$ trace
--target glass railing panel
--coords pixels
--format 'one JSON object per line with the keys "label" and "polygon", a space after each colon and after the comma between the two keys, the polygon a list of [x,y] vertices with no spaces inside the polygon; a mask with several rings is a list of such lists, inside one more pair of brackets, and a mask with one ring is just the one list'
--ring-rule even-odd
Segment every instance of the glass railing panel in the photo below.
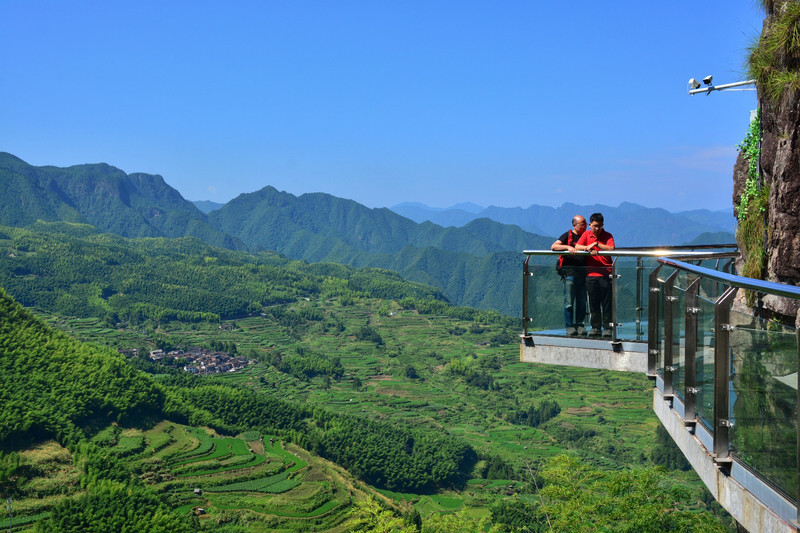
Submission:
{"label": "glass railing panel", "polygon": [[[698,292],[699,295],[709,300],[713,301],[720,297],[727,288],[722,282],[707,278],[702,278],[700,284]],[[692,263],[703,267],[715,270],[722,271],[723,266],[727,264],[727,259],[722,260],[709,260],[695,261]]]}
{"label": "glass railing panel", "polygon": [[564,317],[564,287],[561,276],[557,272],[555,267],[557,256],[534,256],[530,256],[528,269],[530,274],[527,278],[528,287],[527,296],[527,316],[532,319],[527,324],[528,333],[537,332],[563,336],[565,332]]}
{"label": "glass railing panel", "polygon": [[730,343],[731,347],[730,418],[733,423],[730,436],[731,452],[746,465],[792,499],[797,500],[797,415],[798,357],[797,332],[794,327],[783,325],[775,321],[762,320],[744,313],[731,312],[731,321],[735,329],[731,332]]}
{"label": "glass railing panel", "polygon": [[665,343],[670,341],[667,340],[665,334],[665,306],[665,281],[675,270],[670,267],[664,267],[659,271],[658,278],[658,291],[657,296],[658,307],[656,311],[657,321],[656,333],[657,339],[656,345],[657,349],[656,362],[655,364],[657,373],[663,380],[664,376],[664,359]]}
{"label": "glass railing panel", "polygon": [[649,274],[659,265],[656,257],[618,257],[616,273],[620,276],[617,280],[617,294],[615,294],[615,303],[617,307],[617,323],[621,324],[617,330],[618,339],[622,340],[647,341],[648,332],[649,300]]}
{"label": "glass railing panel", "polygon": [[673,296],[677,299],[673,301],[673,348],[672,353],[674,370],[672,375],[673,385],[673,391],[681,400],[685,400],[685,355],[686,321],[685,317],[686,301],[686,289],[689,284],[688,274],[684,272],[680,272],[673,286]]}
{"label": "glass railing panel", "polygon": [[617,338],[621,340],[647,340],[647,312],[648,300],[647,285],[648,281],[647,275],[654,267],[647,270],[638,266],[642,263],[635,257],[617,257],[615,265],[616,283],[616,292],[614,296],[614,303],[616,307],[617,321],[620,325],[617,329]]}
{"label": "glass railing panel", "polygon": [[559,272],[555,268],[557,256],[531,256],[529,263],[527,313],[532,320],[527,323],[529,333],[569,337],[590,336],[596,328],[597,337],[604,336],[611,339],[611,329],[607,326],[613,319],[613,306],[615,301],[609,274],[594,276],[592,269],[579,266],[566,266]]}
{"label": "glass railing panel", "polygon": [[698,297],[698,324],[695,365],[697,386],[698,392],[696,398],[696,414],[699,421],[705,425],[708,430],[712,432],[714,416],[714,371],[715,313],[714,301],[703,297]]}

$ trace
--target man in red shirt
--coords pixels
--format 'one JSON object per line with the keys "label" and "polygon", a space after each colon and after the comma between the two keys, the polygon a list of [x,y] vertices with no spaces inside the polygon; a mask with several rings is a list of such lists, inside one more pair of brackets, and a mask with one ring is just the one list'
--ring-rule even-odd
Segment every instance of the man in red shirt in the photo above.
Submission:
{"label": "man in red shirt", "polygon": [[604,230],[604,219],[602,213],[594,213],[590,217],[589,231],[583,232],[575,247],[578,250],[590,251],[590,255],[586,259],[586,286],[589,302],[591,330],[588,336],[597,337],[602,336],[611,338],[612,318],[611,308],[612,304],[611,284],[612,262],[611,256],[597,255],[598,251],[610,251],[616,249],[612,234]]}

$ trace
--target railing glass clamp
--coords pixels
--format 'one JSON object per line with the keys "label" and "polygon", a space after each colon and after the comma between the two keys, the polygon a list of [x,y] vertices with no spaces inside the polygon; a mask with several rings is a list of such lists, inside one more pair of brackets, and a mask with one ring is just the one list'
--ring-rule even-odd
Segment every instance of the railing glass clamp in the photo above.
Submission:
{"label": "railing glass clamp", "polygon": [[736,327],[734,324],[721,324],[721,327],[723,331],[734,331]]}
{"label": "railing glass clamp", "polygon": [[687,313],[696,314],[700,313],[701,309],[702,308],[696,307],[687,307],[686,310]]}
{"label": "railing glass clamp", "polygon": [[732,428],[734,426],[734,422],[725,419],[721,419],[720,422],[720,427]]}
{"label": "railing glass clamp", "polygon": [[686,392],[689,394],[693,394],[695,395],[699,393],[700,391],[700,389],[695,387],[686,387]]}

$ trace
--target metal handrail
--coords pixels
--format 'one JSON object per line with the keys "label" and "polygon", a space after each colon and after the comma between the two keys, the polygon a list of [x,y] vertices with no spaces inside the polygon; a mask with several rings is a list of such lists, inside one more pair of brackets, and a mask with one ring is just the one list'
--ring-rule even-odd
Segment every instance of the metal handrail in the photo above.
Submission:
{"label": "metal handrail", "polygon": [[738,244],[733,243],[731,244],[717,244],[695,245],[679,245],[657,246],[624,247],[616,247],[615,250],[680,250],[694,250],[730,248],[738,248]]}
{"label": "metal handrail", "polygon": [[743,277],[695,265],[666,257],[659,257],[658,262],[662,264],[670,266],[696,274],[705,278],[713,279],[734,287],[740,288],[757,292],[772,294],[796,299],[800,299],[800,287],[767,281]]}
{"label": "metal handrail", "polygon": [[[675,249],[671,251],[666,247],[662,248],[642,249],[619,249],[611,251],[597,251],[597,255],[605,256],[636,257],[668,257],[672,256],[691,258],[720,257],[733,257],[738,256],[738,252],[722,252],[715,254],[704,251],[692,251],[687,248]],[[522,254],[529,255],[550,255],[554,256],[572,254],[568,251],[538,250],[523,250]],[[592,255],[587,251],[575,251],[574,255]]]}

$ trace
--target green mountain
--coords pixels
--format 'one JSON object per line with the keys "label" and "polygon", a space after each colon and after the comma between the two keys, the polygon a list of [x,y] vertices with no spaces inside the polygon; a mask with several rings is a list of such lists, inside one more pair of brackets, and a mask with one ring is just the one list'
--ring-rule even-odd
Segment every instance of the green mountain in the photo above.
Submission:
{"label": "green mountain", "polygon": [[166,184],[161,176],[140,173],[128,174],[107,164],[91,164],[60,168],[51,166],[35,167],[8,153],[0,151],[0,224],[12,226],[27,226],[39,220],[88,223],[104,231],[128,237],[175,237],[194,236],[214,245],[229,248],[242,248],[241,243],[211,226],[202,212],[173,188]]}
{"label": "green mountain", "polygon": [[696,238],[685,244],[692,245],[718,244],[721,243],[735,243],[736,241],[734,233],[726,232],[709,232],[698,235]]}
{"label": "green mountain", "polygon": [[352,255],[359,252],[380,253],[397,253],[407,246],[422,248],[430,247],[445,251],[464,252],[480,256],[503,250],[520,250],[540,243],[550,245],[552,241],[523,231],[515,226],[507,226],[485,219],[477,220],[463,228],[444,228],[431,223],[418,224],[386,208],[370,209],[356,202],[321,193],[305,194],[297,197],[269,186],[256,192],[241,195],[209,215],[209,220],[220,229],[240,239],[252,250],[271,249],[295,258],[311,261],[330,260],[348,262]]}
{"label": "green mountain", "polygon": [[[520,250],[549,247],[553,239],[522,231],[518,226],[503,224],[485,218],[473,220],[462,227],[442,227],[430,222],[416,223],[387,209],[370,209],[356,202],[320,193],[296,196],[268,187],[254,193],[243,194],[224,205],[187,201],[160,176],[127,173],[105,164],[82,165],[65,168],[32,166],[10,154],[0,152],[0,224],[21,227],[30,226],[38,221],[90,224],[101,231],[128,237],[195,237],[213,246],[254,251],[276,251],[290,258],[313,262],[333,262],[360,267],[376,267],[399,272],[409,280],[434,285],[454,304],[497,310],[510,315],[519,315],[520,270]],[[206,215],[195,204],[205,209],[217,208]]]}
{"label": "green mountain", "polygon": [[317,262],[322,261],[337,262],[360,267],[378,267],[396,271],[409,280],[430,284],[441,289],[454,304],[494,309],[510,315],[519,315],[520,275],[521,261],[519,252],[524,249],[549,247],[553,239],[525,232],[516,226],[506,225],[486,219],[475,220],[461,228],[450,227],[446,228],[427,222],[418,224],[387,209],[370,209],[358,203],[319,193],[296,196],[266,187],[254,193],[243,194],[209,215],[209,220],[220,229],[240,239],[252,250],[274,250],[293,258]]}

